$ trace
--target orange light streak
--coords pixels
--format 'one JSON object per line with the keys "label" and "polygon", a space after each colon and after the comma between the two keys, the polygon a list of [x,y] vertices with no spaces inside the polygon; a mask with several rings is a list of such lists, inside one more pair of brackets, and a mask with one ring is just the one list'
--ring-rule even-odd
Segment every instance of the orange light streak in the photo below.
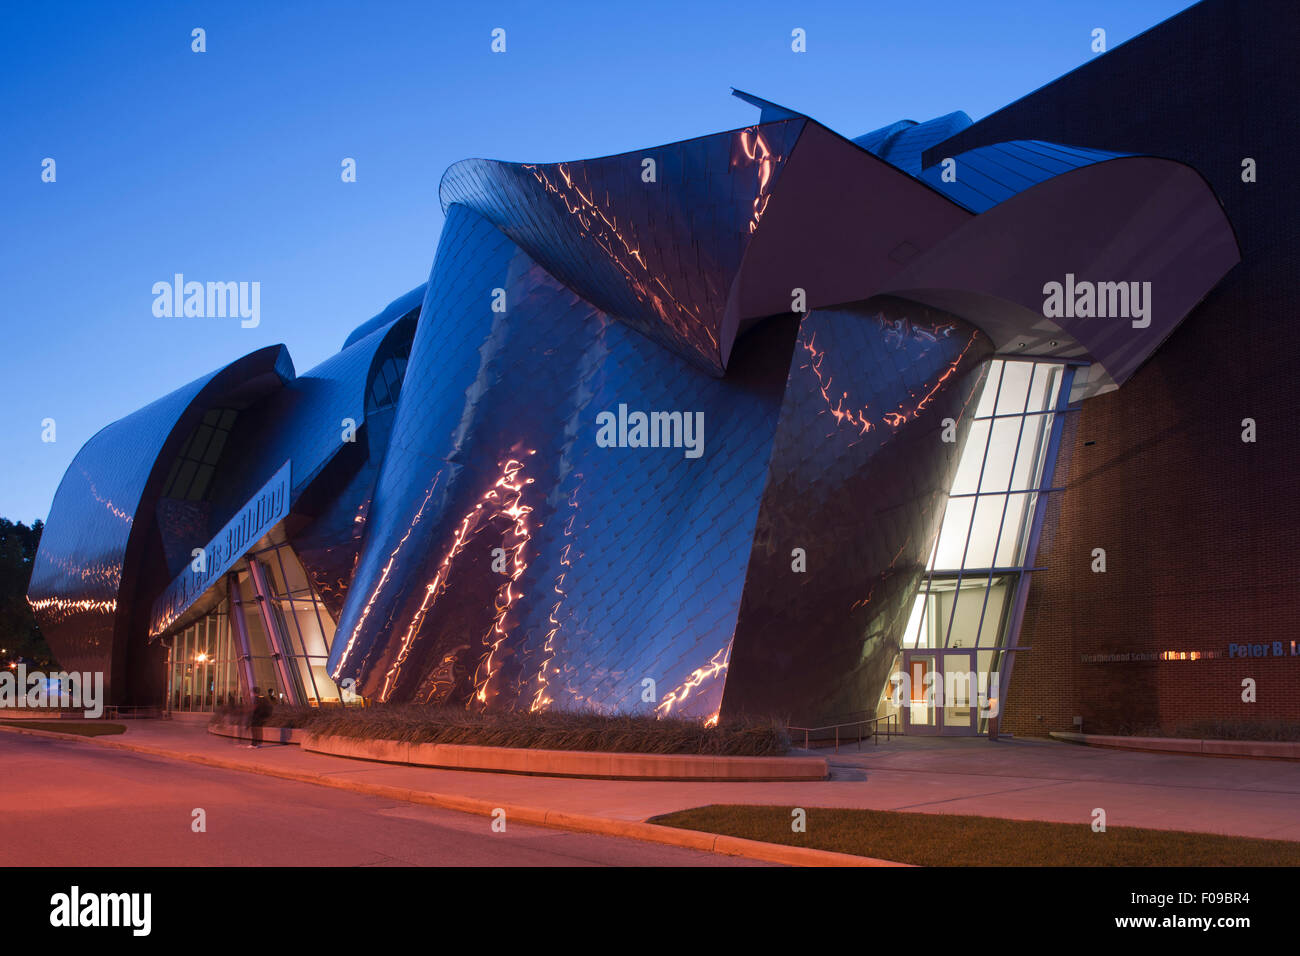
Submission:
{"label": "orange light streak", "polygon": [[117,605],[115,600],[74,599],[58,598],[46,598],[34,601],[27,599],[33,613],[41,613],[51,611],[58,614],[60,618],[77,612],[92,612],[111,613],[116,610]]}
{"label": "orange light streak", "polygon": [[354,649],[356,640],[364,624],[390,575],[394,564],[399,554],[421,519],[442,475],[440,470],[436,475],[408,529],[392,551],[371,594],[348,639],[339,664],[331,676],[334,680],[338,680]]}
{"label": "orange light streak", "polygon": [[512,532],[515,542],[508,550],[514,571],[498,594],[496,614],[488,636],[496,635],[480,667],[483,677],[476,689],[475,697],[480,704],[486,703],[488,686],[497,669],[492,666],[496,653],[508,634],[506,623],[508,615],[515,601],[521,595],[514,592],[514,584],[525,572],[528,563],[524,560],[524,548],[532,536],[526,518],[534,509],[521,503],[523,488],[533,482],[532,478],[521,480],[517,478],[523,467],[522,462],[512,459],[504,465],[504,473],[494,488],[502,488],[514,496],[501,512],[513,520]]}
{"label": "orange light streak", "polygon": [[[688,338],[696,330],[703,330],[715,348],[719,347],[717,339],[702,318],[698,307],[691,307],[673,295],[660,276],[652,274],[641,253],[623,233],[612,213],[608,214],[575,184],[567,164],[562,163],[555,166],[565,187],[559,188],[538,165],[523,164],[522,168],[529,170],[546,191],[557,196],[569,214],[576,217],[582,227],[581,234],[599,247],[605,255],[622,273],[630,288],[640,301],[651,306],[656,315],[681,337]],[[650,291],[647,282],[657,285],[678,314],[673,314],[659,295]],[[684,314],[694,319],[695,323],[688,323],[680,318]],[[627,262],[634,263],[638,271],[634,272]],[[591,230],[594,222],[599,228],[595,231]]]}
{"label": "orange light streak", "polygon": [[89,473],[83,468],[82,473],[85,478],[92,496],[97,501],[104,505],[106,509],[115,517],[129,524],[133,523],[133,515],[116,506],[108,499],[100,495],[96,486]]}
{"label": "orange light streak", "polygon": [[[464,515],[432,580],[426,585],[424,598],[410,620],[402,638],[398,654],[387,672],[378,699],[384,701],[389,698],[428,612],[445,591],[453,563],[485,521],[501,514],[513,519],[516,542],[508,549],[514,561],[515,569],[510,579],[498,593],[494,622],[484,642],[492,641],[491,646],[478,670],[485,673],[474,697],[484,701],[486,684],[494,672],[492,665],[493,655],[506,635],[504,624],[507,613],[518,596],[513,590],[513,584],[527,567],[522,560],[523,548],[530,536],[525,518],[533,509],[520,503],[522,489],[533,480],[517,478],[523,463],[513,458],[504,463],[502,475],[488,489],[471,510]],[[501,488],[515,496],[503,506],[485,508],[485,505],[499,505]],[[505,603],[499,599],[504,591]],[[493,633],[500,635],[493,642]]]}
{"label": "orange light streak", "polygon": [[827,353],[816,348],[815,333],[806,341],[801,341],[801,345],[813,359],[806,367],[811,369],[817,377],[821,394],[837,424],[847,424],[855,428],[863,435],[875,428],[874,424],[867,419],[866,414],[869,406],[863,406],[861,410],[856,412],[844,407],[848,397],[847,391],[842,392],[840,400],[831,399],[830,390],[833,378],[823,375],[821,367]]}
{"label": "orange light streak", "polygon": [[740,136],[741,147],[747,157],[758,164],[757,195],[753,202],[753,213],[749,225],[749,233],[755,233],[770,199],[769,186],[775,170],[776,160],[758,127],[752,127],[741,131]]}
{"label": "orange light streak", "polygon": [[[530,713],[544,710],[553,703],[553,699],[547,695],[549,684],[547,673],[554,658],[554,638],[559,628],[559,622],[556,616],[567,595],[562,586],[571,564],[569,554],[574,542],[568,540],[561,551],[559,561],[563,570],[557,575],[553,589],[558,597],[548,616],[549,628],[543,646],[543,659],[536,678],[539,687],[529,707]],[[569,500],[569,505],[573,510],[563,531],[564,538],[571,538],[577,514],[577,490],[576,487]],[[578,473],[575,477],[581,482],[582,474]],[[560,674],[557,667],[555,673]]]}
{"label": "orange light streak", "polygon": [[891,413],[885,417],[896,416],[897,420],[887,422],[894,427],[898,427],[906,421],[918,417],[941,387],[957,370],[969,349],[974,345],[981,332],[977,330],[972,332],[970,338],[959,354],[939,377],[934,385],[922,398],[910,412],[899,415]]}
{"label": "orange light streak", "polygon": [[[660,717],[666,717],[677,707],[686,701],[696,689],[702,686],[705,682],[714,680],[729,667],[730,640],[724,647],[714,654],[709,663],[703,667],[695,669],[687,680],[666,695],[656,709]],[[716,724],[718,714],[714,714],[710,719]]]}
{"label": "orange light streak", "polygon": [[[815,333],[805,341],[801,337],[800,346],[810,355],[810,361],[802,367],[811,368],[818,381],[819,389],[828,409],[838,425],[848,425],[864,435],[878,427],[868,417],[868,404],[856,411],[846,407],[849,393],[842,391],[838,399],[832,398],[831,390],[833,378],[823,373],[822,366],[826,353],[815,346]],[[970,348],[974,345],[980,333],[976,329],[958,355],[910,410],[901,404],[898,411],[882,413],[880,422],[896,430],[910,420],[916,419],[930,404],[944,383],[956,373]],[[933,332],[917,328],[912,329],[920,337],[930,341],[937,341],[937,332],[951,330],[952,326],[937,326]]]}

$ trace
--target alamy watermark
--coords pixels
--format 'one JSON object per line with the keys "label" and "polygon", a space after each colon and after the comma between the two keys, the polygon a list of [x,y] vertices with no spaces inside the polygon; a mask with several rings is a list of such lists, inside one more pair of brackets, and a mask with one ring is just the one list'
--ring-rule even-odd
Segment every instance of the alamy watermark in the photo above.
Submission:
{"label": "alamy watermark", "polygon": [[103,713],[104,696],[103,692],[104,672],[64,672],[46,673],[38,671],[28,672],[25,664],[18,664],[15,669],[0,671],[0,708],[65,709],[81,709],[86,718],[99,718]]}
{"label": "alamy watermark", "polygon": [[1091,317],[1131,318],[1133,328],[1147,328],[1151,323],[1152,285],[1151,281],[1109,282],[1076,281],[1074,274],[1068,272],[1064,282],[1049,281],[1043,287],[1044,300],[1042,314],[1048,318],[1080,318]]}
{"label": "alamy watermark", "polygon": [[904,670],[889,677],[892,686],[891,703],[895,708],[910,706],[913,710],[934,708],[939,705],[949,708],[967,707],[977,702],[980,718],[993,718],[999,714],[999,701],[996,695],[1000,684],[1000,672],[940,671],[930,669],[921,680],[920,694],[916,693],[910,675]]}
{"label": "alamy watermark", "polygon": [[256,328],[260,323],[260,281],[201,282],[185,280],[183,274],[176,273],[171,282],[165,280],[154,283],[151,291],[154,296],[153,315],[160,318],[183,317],[239,317],[243,328]]}
{"label": "alamy watermark", "polygon": [[704,448],[704,413],[684,411],[629,412],[626,404],[618,404],[617,412],[601,411],[596,416],[596,445],[601,448],[684,448],[684,457],[691,459],[701,458]]}
{"label": "alamy watermark", "polygon": [[130,928],[135,937],[149,936],[151,931],[152,895],[147,892],[100,893],[84,892],[74,884],[67,893],[56,893],[51,898],[50,925],[57,928],[108,927]]}

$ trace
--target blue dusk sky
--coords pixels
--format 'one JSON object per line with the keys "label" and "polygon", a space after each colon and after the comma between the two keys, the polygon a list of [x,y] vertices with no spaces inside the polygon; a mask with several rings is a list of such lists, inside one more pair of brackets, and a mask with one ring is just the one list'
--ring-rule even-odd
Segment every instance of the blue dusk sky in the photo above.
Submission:
{"label": "blue dusk sky", "polygon": [[[110,422],[254,349],[285,342],[302,373],[338,349],[351,329],[427,277],[443,222],[436,190],[443,170],[462,157],[551,162],[611,154],[742,126],[757,119],[755,109],[728,95],[732,85],[806,113],[850,138],[905,117],[920,121],[961,108],[977,120],[1091,59],[1092,30],[1103,27],[1111,49],[1191,5],[1187,0],[974,0],[710,3],[704,2],[322,3],[33,3],[9,6],[0,46],[0,202],[5,233],[3,423],[0,435],[0,516],[28,522],[46,517],[58,483],[82,443]],[[155,318],[152,287],[177,273],[197,281],[259,281],[261,325],[243,329],[238,318]],[[506,29],[506,53],[490,52],[491,30]],[[806,30],[807,53],[791,52],[791,30]],[[357,182],[340,181],[344,157],[356,159]],[[191,30],[206,30],[206,53],[191,52]],[[56,421],[56,441],[42,442],[42,420]],[[42,162],[55,159],[56,182],[42,182]]]}

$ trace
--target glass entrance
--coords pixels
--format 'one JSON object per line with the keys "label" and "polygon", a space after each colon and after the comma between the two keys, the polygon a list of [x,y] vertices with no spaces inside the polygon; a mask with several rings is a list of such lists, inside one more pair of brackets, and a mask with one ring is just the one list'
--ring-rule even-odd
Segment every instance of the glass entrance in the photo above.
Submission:
{"label": "glass entrance", "polygon": [[[978,725],[978,679],[974,650],[946,650],[941,653],[942,701],[936,703],[940,718],[940,733],[948,735],[975,735]],[[936,682],[936,697],[940,691]]]}
{"label": "glass entrance", "polygon": [[938,734],[940,714],[935,702],[933,687],[937,671],[938,653],[905,652],[901,704],[903,731],[907,734]]}
{"label": "glass entrance", "polygon": [[922,735],[973,735],[978,732],[980,699],[975,650],[939,650],[905,651],[901,699],[902,720],[904,733]]}
{"label": "glass entrance", "polygon": [[1018,647],[1021,624],[1049,496],[1063,489],[1054,486],[1057,454],[1066,413],[1078,409],[1070,403],[1077,367],[1074,363],[1000,359],[991,361],[965,444],[961,450],[941,524],[907,624],[900,636],[893,680],[905,681],[906,695],[900,698],[887,683],[877,713],[891,716],[899,709],[906,733],[968,735],[989,733],[989,718],[1000,712]]}

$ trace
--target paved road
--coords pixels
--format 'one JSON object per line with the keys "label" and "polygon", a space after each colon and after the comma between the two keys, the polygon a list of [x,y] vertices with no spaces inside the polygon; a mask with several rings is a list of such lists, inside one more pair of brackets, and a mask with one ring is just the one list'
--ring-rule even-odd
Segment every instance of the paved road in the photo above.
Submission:
{"label": "paved road", "polygon": [[[505,833],[492,833],[488,818],[268,777],[48,738],[6,733],[0,736],[0,866],[61,865],[120,866],[167,865],[455,866],[709,866],[760,865],[755,861],[630,840],[507,823]],[[206,810],[206,833],[191,832],[194,808]]]}

